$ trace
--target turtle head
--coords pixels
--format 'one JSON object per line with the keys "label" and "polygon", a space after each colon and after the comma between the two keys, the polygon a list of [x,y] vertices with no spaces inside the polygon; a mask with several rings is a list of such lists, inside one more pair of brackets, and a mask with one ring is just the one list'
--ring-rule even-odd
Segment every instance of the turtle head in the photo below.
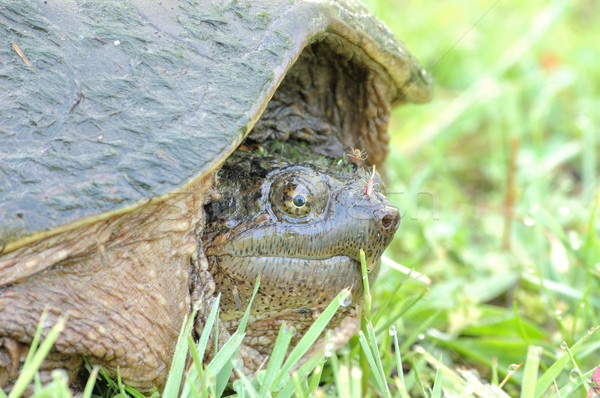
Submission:
{"label": "turtle head", "polygon": [[250,299],[255,281],[260,278],[259,294],[255,300],[251,313],[262,318],[284,318],[298,329],[309,326],[313,319],[302,315],[317,312],[325,306],[344,288],[350,288],[355,303],[361,302],[362,292],[360,250],[364,249],[371,280],[376,276],[381,255],[391,241],[400,221],[399,211],[391,205],[381,190],[382,184],[376,172],[356,164],[312,155],[306,149],[302,156],[286,160],[277,156],[257,156],[244,152],[238,153],[226,162],[219,177],[220,200],[207,205],[207,226],[203,239],[204,248],[217,289],[221,294],[221,320],[234,322],[240,318]]}

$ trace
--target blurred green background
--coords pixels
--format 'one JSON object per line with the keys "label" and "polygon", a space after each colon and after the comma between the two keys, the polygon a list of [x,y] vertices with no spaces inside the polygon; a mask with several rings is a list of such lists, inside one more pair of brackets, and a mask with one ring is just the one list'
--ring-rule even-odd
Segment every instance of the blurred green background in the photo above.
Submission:
{"label": "blurred green background", "polygon": [[[586,336],[573,358],[552,373],[563,396],[585,396],[590,385],[590,371],[600,364],[600,332],[588,335],[589,329],[600,325],[600,248],[598,240],[600,225],[597,214],[600,117],[600,1],[531,1],[527,2],[442,0],[398,1],[364,1],[365,5],[401,39],[435,79],[435,98],[426,105],[404,105],[395,109],[389,125],[392,139],[388,161],[389,196],[404,217],[388,257],[431,278],[430,287],[414,279],[401,285],[403,274],[385,266],[374,291],[376,304],[390,301],[392,310],[377,325],[389,326],[394,316],[403,348],[406,383],[414,397],[422,395],[433,382],[439,358],[448,368],[443,385],[447,393],[467,394],[478,383],[466,381],[473,377],[483,383],[502,378],[516,365],[526,360],[528,346],[543,347],[538,378],[577,342]],[[514,373],[504,389],[510,396],[518,396],[526,386],[522,368]],[[554,395],[554,384],[544,394]],[[425,390],[421,389],[416,377],[423,381]]]}

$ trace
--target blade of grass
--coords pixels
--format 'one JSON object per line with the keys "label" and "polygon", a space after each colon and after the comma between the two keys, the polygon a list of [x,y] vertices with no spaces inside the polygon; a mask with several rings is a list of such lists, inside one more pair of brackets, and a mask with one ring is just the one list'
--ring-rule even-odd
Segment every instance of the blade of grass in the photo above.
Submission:
{"label": "blade of grass", "polygon": [[[537,381],[535,387],[535,392],[534,396],[537,398],[542,396],[545,391],[552,385],[554,379],[558,378],[558,376],[562,371],[570,359],[570,353],[565,353],[547,369],[541,377]],[[584,342],[599,329],[595,328],[570,347],[571,355],[576,355],[584,346]]]}
{"label": "blade of grass", "polygon": [[[434,398],[442,398],[441,375],[441,368],[439,365],[436,370],[435,378],[434,383],[433,389],[431,397]],[[442,357],[440,354],[439,363],[443,362],[442,361]]]}
{"label": "blade of grass", "polygon": [[515,316],[516,321],[518,326],[519,332],[519,333],[522,336],[528,346],[530,343],[529,337],[521,319],[520,314],[519,316],[518,303],[516,297],[513,296],[513,309]]}
{"label": "blade of grass", "polygon": [[378,335],[388,328],[392,325],[424,297],[429,291],[429,289],[425,289],[416,297],[411,301],[403,306],[403,308],[396,314],[392,317],[384,324],[377,329],[376,334]]}
{"label": "blade of grass", "polygon": [[[546,278],[540,278],[537,272],[535,274],[525,273],[521,275],[522,280],[528,284],[537,287],[542,287],[542,283],[548,291],[551,291],[570,299],[579,300],[584,296],[580,289],[577,289],[564,284],[556,282]],[[593,297],[589,300],[595,305],[600,305],[600,299]]]}
{"label": "blade of grass", "polygon": [[221,295],[219,293],[212,303],[212,307],[203,329],[199,340],[196,346],[194,344],[190,336],[188,336],[188,346],[192,354],[193,361],[191,366],[186,375],[188,382],[184,385],[181,396],[185,397],[189,395],[190,391],[200,389],[201,385],[200,381],[202,381],[203,391],[206,391],[206,380],[204,379],[203,362],[209,338],[214,326],[215,328],[215,337],[217,332],[216,327],[216,321],[218,318],[220,299]]}
{"label": "blade of grass", "polygon": [[182,378],[187,359],[188,349],[187,336],[190,335],[192,326],[194,322],[197,311],[195,308],[190,317],[186,315],[182,324],[179,336],[177,341],[168,376],[163,393],[163,398],[175,398],[179,396],[179,392],[181,389]]}
{"label": "blade of grass", "polygon": [[592,287],[591,285],[588,285],[582,297],[577,304],[571,327],[572,331],[571,335],[571,339],[573,342],[575,338],[575,334],[577,331],[577,321],[579,320],[579,316],[582,308],[584,308],[586,300],[587,300],[588,296],[591,291]]}
{"label": "blade of grass", "polygon": [[37,349],[41,336],[43,329],[43,325],[45,324],[47,317],[47,310],[44,310],[41,315],[39,320],[37,329],[31,344],[25,361],[23,367],[31,361],[33,356]]}
{"label": "blade of grass", "polygon": [[41,383],[40,376],[39,372],[36,372],[35,376],[34,374],[34,382],[33,380],[34,386],[34,391],[38,391],[42,389],[42,385]]}
{"label": "blade of grass", "polygon": [[126,397],[127,397],[127,394],[125,393],[125,389],[123,384],[122,381],[120,373],[120,370],[117,366],[117,385],[121,396]]}
{"label": "blade of grass", "polygon": [[146,396],[135,389],[134,388],[127,385],[124,385],[124,391],[128,393],[135,398],[146,398]]}
{"label": "blade of grass", "polygon": [[39,349],[31,356],[30,361],[24,364],[20,374],[12,390],[9,395],[9,398],[13,398],[20,397],[23,393],[49,352],[54,343],[66,325],[66,317],[61,317],[51,329],[46,337],[39,347]]}
{"label": "blade of grass", "polygon": [[[332,301],[321,314],[301,339],[292,351],[285,362],[274,384],[276,387],[280,382],[287,375],[289,371],[302,357],[311,347],[325,328],[341,304],[346,301],[350,293],[347,289],[343,289]],[[306,377],[324,358],[324,354],[319,355],[314,355],[307,360],[297,371],[299,377]],[[278,398],[286,398],[291,396],[295,390],[294,381],[290,379],[281,390],[277,393]]]}
{"label": "blade of grass", "polygon": [[533,398],[535,395],[535,391],[536,383],[538,379],[538,374],[540,359],[541,359],[542,347],[538,346],[529,346],[526,359],[522,385],[520,398]]}
{"label": "blade of grass", "polygon": [[324,365],[324,363],[315,368],[309,382],[309,393],[313,393],[318,387],[322,376]]}
{"label": "blade of grass", "polygon": [[[235,348],[235,352],[231,355],[230,359],[235,358],[243,340],[243,337],[251,311],[251,307],[257,293],[260,283],[260,278],[257,276],[255,283],[254,290],[244,314],[238,326],[236,333],[241,337],[239,343],[231,346]],[[216,376],[216,390],[217,396],[221,396],[225,389],[233,369],[233,363],[230,361],[225,364]]]}
{"label": "blade of grass", "polygon": [[264,397],[266,397],[269,395],[262,395],[256,391],[250,379],[248,379],[247,375],[246,377],[242,369],[238,365],[238,361],[234,361],[234,367],[236,370],[236,374],[239,375],[239,379],[241,380],[243,384],[245,389],[244,392],[250,394],[248,395],[252,398]]}
{"label": "blade of grass", "polygon": [[392,397],[388,387],[385,372],[381,360],[381,356],[372,324],[369,321],[367,324],[368,339],[369,345],[372,351],[377,366],[374,370],[378,371],[384,384],[380,387],[385,396]]}
{"label": "blade of grass", "polygon": [[578,374],[581,374],[581,371],[577,362],[572,352],[568,346],[567,345],[566,350],[572,363],[574,367],[574,368]]}
{"label": "blade of grass", "polygon": [[418,385],[421,393],[421,396],[425,398],[429,396],[428,395],[425,390],[423,383],[419,374],[418,367],[415,361],[413,360],[411,361],[412,365],[412,369],[414,373],[414,378]]}
{"label": "blade of grass", "polygon": [[214,325],[218,316],[221,294],[219,293],[213,302],[212,307],[203,330],[200,338],[196,347],[198,354],[201,355],[201,360],[204,359],[206,347]]}
{"label": "blade of grass", "polygon": [[[368,320],[371,318],[371,298],[365,254],[363,249],[361,247],[360,252],[361,273],[363,282],[363,304],[361,322],[361,330],[363,334],[368,333],[366,329]],[[362,376],[361,383],[362,393],[366,393],[368,389],[369,366],[369,362],[366,356],[364,349],[359,352],[359,361],[362,372]]]}
{"label": "blade of grass", "polygon": [[363,284],[364,300],[363,309],[363,317],[367,319],[371,319],[371,302],[372,298],[371,296],[369,284],[367,267],[365,253],[363,249],[360,249],[360,256],[361,268]]}
{"label": "blade of grass", "polygon": [[294,329],[287,326],[284,321],[280,327],[278,335],[274,346],[264,375],[259,393],[260,396],[264,396],[268,391],[272,391],[273,387],[273,383],[277,376],[278,371],[281,367],[288,349],[292,337],[294,333]]}
{"label": "blade of grass", "polygon": [[491,374],[492,372],[491,383],[493,385],[498,386],[498,360],[497,356],[492,358],[491,367]]}
{"label": "blade of grass", "polygon": [[95,365],[97,366],[94,366],[86,383],[82,396],[82,398],[91,398],[95,384],[96,380],[100,370],[100,366]]}
{"label": "blade of grass", "polygon": [[398,375],[398,383],[397,383],[401,398],[409,398],[405,383],[403,368],[400,349],[397,333],[396,327],[391,325],[390,329],[390,333],[392,336],[394,349],[395,361],[396,366]]}
{"label": "blade of grass", "polygon": [[350,369],[349,377],[350,375],[350,382],[351,394],[352,398],[359,398],[363,396],[361,386],[362,370],[358,367],[353,366]]}
{"label": "blade of grass", "polygon": [[[377,384],[380,388],[381,392],[385,394],[385,390],[383,387],[385,381],[382,377],[380,372],[377,369],[377,364],[369,346],[369,342],[364,334],[361,329],[359,332],[359,341],[364,352],[368,362],[371,370],[373,370],[373,374],[375,378]],[[387,395],[384,396],[389,396],[389,391]]]}
{"label": "blade of grass", "polygon": [[68,398],[72,396],[69,389],[68,384],[68,377],[65,370],[59,369],[60,370],[53,371],[51,375],[52,379],[52,383],[51,384],[55,391],[52,395],[57,398]]}
{"label": "blade of grass", "polygon": [[509,381],[513,374],[514,374],[523,366],[523,362],[522,362],[518,364],[511,364],[509,367],[508,372],[504,379],[499,383],[499,387],[502,388]]}
{"label": "blade of grass", "polygon": [[311,326],[298,343],[289,355],[282,368],[275,382],[275,386],[281,379],[300,359],[311,347],[325,328],[342,303],[346,301],[350,291],[344,288],[332,301],[325,309],[316,321]]}
{"label": "blade of grass", "polygon": [[326,352],[325,355],[326,357],[330,356],[331,366],[337,393],[341,396],[349,396],[348,385],[342,385],[340,378],[340,368],[337,356],[335,352]]}
{"label": "blade of grass", "polygon": [[108,385],[109,389],[110,389],[113,391],[117,391],[118,389],[118,387],[115,382],[108,374],[105,369],[101,367],[100,371],[100,375],[101,374]]}
{"label": "blade of grass", "polygon": [[541,287],[547,296],[553,311],[552,313],[557,324],[560,330],[562,337],[570,343],[573,341],[570,341],[570,337],[562,321],[562,317],[559,316],[560,313],[557,306],[554,298],[546,287],[545,282],[541,276],[541,275],[538,271],[538,279]]}
{"label": "blade of grass", "polygon": [[[571,396],[577,388],[584,384],[587,379],[593,375],[595,369],[591,369],[591,370],[582,375],[574,380],[571,381],[567,384],[563,386],[560,390],[556,392],[553,396],[558,398]],[[591,395],[592,398],[595,398],[594,395]]]}
{"label": "blade of grass", "polygon": [[191,396],[193,398],[207,398],[208,394],[204,388],[202,391],[203,395],[200,395],[200,392],[195,388],[194,387],[191,380],[187,379],[186,380],[186,388],[187,386],[189,392],[185,395],[182,394],[181,396],[186,398]]}
{"label": "blade of grass", "polygon": [[409,277],[409,275],[407,275],[399,281],[390,291],[391,292],[383,303],[380,303],[379,308],[375,314],[372,319],[373,324],[377,324],[380,318],[384,315],[389,314],[391,304],[396,302],[398,299],[398,293],[401,288]]}
{"label": "blade of grass", "polygon": [[382,255],[382,262],[386,265],[404,275],[404,277],[402,280],[402,284],[410,279],[415,280],[424,284],[427,286],[430,286],[432,282],[429,277],[414,270],[414,268],[409,268],[398,263],[389,257]]}
{"label": "blade of grass", "polygon": [[194,342],[192,336],[188,336],[188,346],[190,350],[192,358],[192,363],[185,377],[186,379],[186,383],[183,388],[181,396],[186,397],[191,392],[196,392],[201,387],[197,385],[198,380],[204,380],[204,374],[202,362],[199,355]]}
{"label": "blade of grass", "polygon": [[595,225],[596,219],[600,198],[600,189],[595,194],[594,201],[588,222],[588,233],[584,245],[582,249],[584,254],[584,264],[588,269],[594,264],[598,254],[599,250],[597,243],[597,235]]}
{"label": "blade of grass", "polygon": [[308,398],[308,394],[305,390],[301,383],[300,379],[297,373],[295,371],[292,375],[292,379],[294,383],[296,391],[296,396],[302,398]]}
{"label": "blade of grass", "polygon": [[[305,377],[314,369],[320,364],[323,364],[324,360],[324,354],[320,355],[316,355],[310,358],[298,369],[297,373],[299,377]],[[295,390],[295,385],[293,380],[289,376],[289,379],[282,389],[277,393],[277,398],[287,398],[291,397]]]}
{"label": "blade of grass", "polygon": [[332,363],[332,369],[334,365],[338,369],[334,372],[337,374],[335,382],[336,390],[338,396],[345,397],[353,397],[351,383],[350,368],[344,364],[339,364],[336,359],[335,364]]}
{"label": "blade of grass", "polygon": [[215,324],[214,344],[214,354],[215,356],[218,352],[219,340],[219,324],[218,320]]}
{"label": "blade of grass", "polygon": [[238,326],[237,331],[240,333],[244,333],[246,328],[250,313],[252,304],[258,291],[260,284],[260,279],[261,278],[257,277],[255,283],[255,284],[252,295],[246,308],[244,315],[241,320]]}
{"label": "blade of grass", "polygon": [[403,343],[400,348],[402,352],[406,351],[417,339],[419,334],[424,330],[429,327],[434,319],[442,312],[442,310],[438,310],[420,324],[420,326],[412,333],[408,337]]}
{"label": "blade of grass", "polygon": [[205,371],[211,375],[218,375],[221,370],[228,364],[231,359],[235,357],[243,339],[244,334],[240,334],[236,331],[230,338],[221,348],[215,356],[207,366]]}

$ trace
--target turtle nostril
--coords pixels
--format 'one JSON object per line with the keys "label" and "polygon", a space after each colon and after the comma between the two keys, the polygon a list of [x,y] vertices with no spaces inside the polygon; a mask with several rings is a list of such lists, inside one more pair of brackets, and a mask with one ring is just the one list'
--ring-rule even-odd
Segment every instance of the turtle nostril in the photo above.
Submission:
{"label": "turtle nostril", "polygon": [[393,219],[391,215],[387,214],[382,219],[382,226],[386,229],[388,229],[391,225],[393,221]]}
{"label": "turtle nostril", "polygon": [[394,208],[391,210],[386,212],[381,219],[381,223],[382,227],[386,230],[393,229],[397,229],[400,220],[400,216],[398,211]]}

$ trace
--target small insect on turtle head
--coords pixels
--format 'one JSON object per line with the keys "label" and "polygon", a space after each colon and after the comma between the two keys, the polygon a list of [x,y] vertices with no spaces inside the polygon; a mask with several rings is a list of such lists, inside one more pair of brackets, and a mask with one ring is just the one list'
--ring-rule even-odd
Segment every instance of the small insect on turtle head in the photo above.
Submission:
{"label": "small insect on turtle head", "polygon": [[367,155],[366,150],[356,149],[354,147],[350,147],[350,149],[346,152],[346,156],[353,162],[358,163],[368,158],[368,153]]}
{"label": "small insect on turtle head", "polygon": [[373,164],[372,173],[367,183],[367,185],[365,191],[365,192],[367,196],[371,196],[373,194],[374,186],[374,182],[375,172],[376,166],[374,165]]}

